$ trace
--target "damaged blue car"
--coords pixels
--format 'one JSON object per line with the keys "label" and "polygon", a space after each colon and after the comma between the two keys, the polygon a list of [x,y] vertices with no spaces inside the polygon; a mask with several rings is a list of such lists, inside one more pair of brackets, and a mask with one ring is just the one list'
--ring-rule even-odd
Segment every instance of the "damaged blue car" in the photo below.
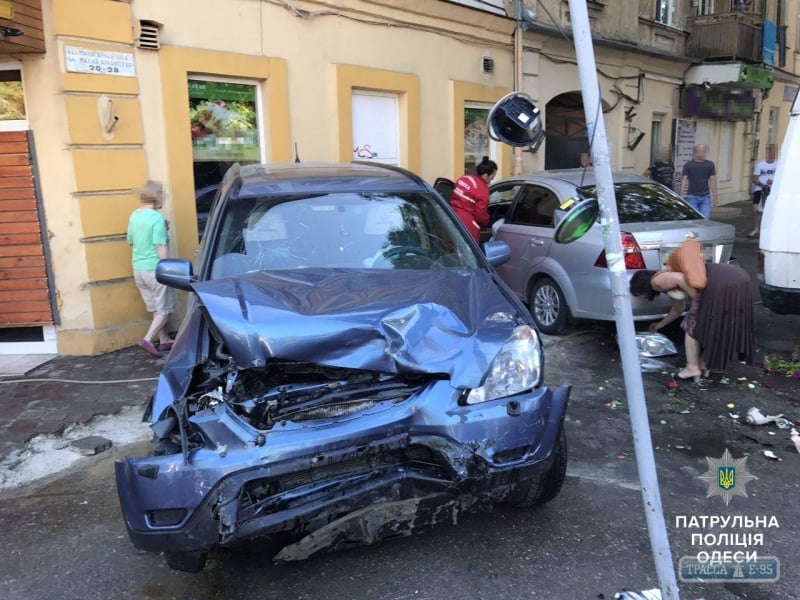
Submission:
{"label": "damaged blue car", "polygon": [[177,258],[159,262],[157,280],[190,293],[187,312],[148,409],[155,445],[149,456],[116,461],[118,495],[129,535],[137,549],[164,553],[171,568],[199,572],[214,548],[263,549],[279,561],[301,560],[323,551],[405,535],[505,503],[525,507],[550,501],[559,493],[565,478],[567,450],[563,425],[570,387],[551,389],[543,384],[544,351],[529,313],[493,270],[510,256],[505,242],[488,242],[479,249],[439,194],[417,176],[396,167],[356,164],[236,165],[229,170],[212,210],[195,265]]}

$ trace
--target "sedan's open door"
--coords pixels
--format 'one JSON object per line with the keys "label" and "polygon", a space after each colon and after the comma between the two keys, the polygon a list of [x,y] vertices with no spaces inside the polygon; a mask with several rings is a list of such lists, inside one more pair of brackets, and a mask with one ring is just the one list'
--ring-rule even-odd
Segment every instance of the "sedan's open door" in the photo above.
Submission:
{"label": "sedan's open door", "polygon": [[443,197],[446,202],[449,202],[454,188],[454,182],[449,179],[442,177],[438,177],[435,181],[433,186],[436,191]]}

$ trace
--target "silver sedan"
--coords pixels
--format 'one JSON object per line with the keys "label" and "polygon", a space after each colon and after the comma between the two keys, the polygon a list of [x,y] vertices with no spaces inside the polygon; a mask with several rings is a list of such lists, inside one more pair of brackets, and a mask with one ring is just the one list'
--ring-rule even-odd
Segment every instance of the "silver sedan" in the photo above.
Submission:
{"label": "silver sedan", "polygon": [[[539,329],[546,334],[561,334],[573,318],[614,320],[613,303],[600,222],[596,222],[585,236],[570,244],[559,244],[553,241],[554,227],[566,213],[560,208],[570,201],[577,202],[596,197],[595,180],[592,170],[573,169],[533,173],[505,179],[491,186],[490,207],[495,240],[507,242],[511,249],[512,258],[496,270],[521,300],[527,303]],[[730,260],[735,234],[734,226],[705,219],[673,192],[650,179],[629,173],[618,172],[613,175],[624,257],[629,274],[638,269],[658,270],[666,263],[667,257],[687,239],[695,239],[702,244],[707,261],[726,262]],[[666,295],[661,295],[653,301],[632,297],[634,320],[657,320],[669,311],[670,301]]]}

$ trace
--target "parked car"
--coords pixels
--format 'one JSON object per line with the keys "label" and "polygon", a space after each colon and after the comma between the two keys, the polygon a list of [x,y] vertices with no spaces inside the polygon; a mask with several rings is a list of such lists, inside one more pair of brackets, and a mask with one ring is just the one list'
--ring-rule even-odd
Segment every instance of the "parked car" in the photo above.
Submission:
{"label": "parked car", "polygon": [[[533,173],[498,181],[490,187],[490,213],[493,221],[503,218],[504,222],[495,228],[494,240],[507,242],[512,251],[512,258],[498,268],[498,272],[519,298],[527,303],[539,330],[548,334],[561,334],[573,318],[614,320],[613,302],[600,221],[596,222],[586,235],[571,244],[558,244],[553,241],[554,228],[572,203],[597,197],[593,170],[571,169]],[[630,274],[637,269],[658,270],[666,264],[667,257],[686,239],[695,239],[702,244],[706,261],[725,262],[730,261],[735,235],[734,226],[705,219],[675,193],[650,179],[618,171],[613,177],[625,264]],[[634,320],[657,320],[669,311],[671,300],[665,295],[660,295],[653,301],[632,297]]]}
{"label": "parked car", "polygon": [[292,164],[233,167],[226,175],[198,252],[196,276],[189,260],[163,259],[156,268],[158,281],[191,292],[187,313],[153,395],[147,415],[157,442],[151,455],[116,462],[118,492],[129,536],[138,549],[165,553],[170,567],[193,572],[202,569],[210,549],[259,545],[280,561],[303,559],[319,551],[404,535],[441,523],[456,523],[464,513],[487,510],[500,501],[524,507],[549,501],[559,493],[565,476],[567,449],[563,424],[570,386],[551,389],[543,384],[543,350],[529,313],[491,267],[509,258],[506,242],[488,243],[482,253],[444,201],[421,178],[389,166]]}

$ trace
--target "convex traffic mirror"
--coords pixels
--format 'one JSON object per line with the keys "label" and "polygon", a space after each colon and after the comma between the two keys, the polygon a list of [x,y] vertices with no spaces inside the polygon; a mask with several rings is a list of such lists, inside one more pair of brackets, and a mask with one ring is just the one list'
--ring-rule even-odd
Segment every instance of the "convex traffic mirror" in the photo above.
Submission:
{"label": "convex traffic mirror", "polygon": [[599,202],[595,199],[588,199],[581,201],[571,198],[562,204],[558,209],[569,212],[559,221],[554,233],[554,239],[557,243],[566,244],[573,242],[580,238],[587,233],[597,219],[599,214]]}
{"label": "convex traffic mirror", "polygon": [[537,151],[544,138],[544,132],[539,110],[528,95],[523,92],[512,92],[499,100],[492,108],[487,119],[487,132],[491,139],[508,144],[514,147],[528,147],[533,151]]}

